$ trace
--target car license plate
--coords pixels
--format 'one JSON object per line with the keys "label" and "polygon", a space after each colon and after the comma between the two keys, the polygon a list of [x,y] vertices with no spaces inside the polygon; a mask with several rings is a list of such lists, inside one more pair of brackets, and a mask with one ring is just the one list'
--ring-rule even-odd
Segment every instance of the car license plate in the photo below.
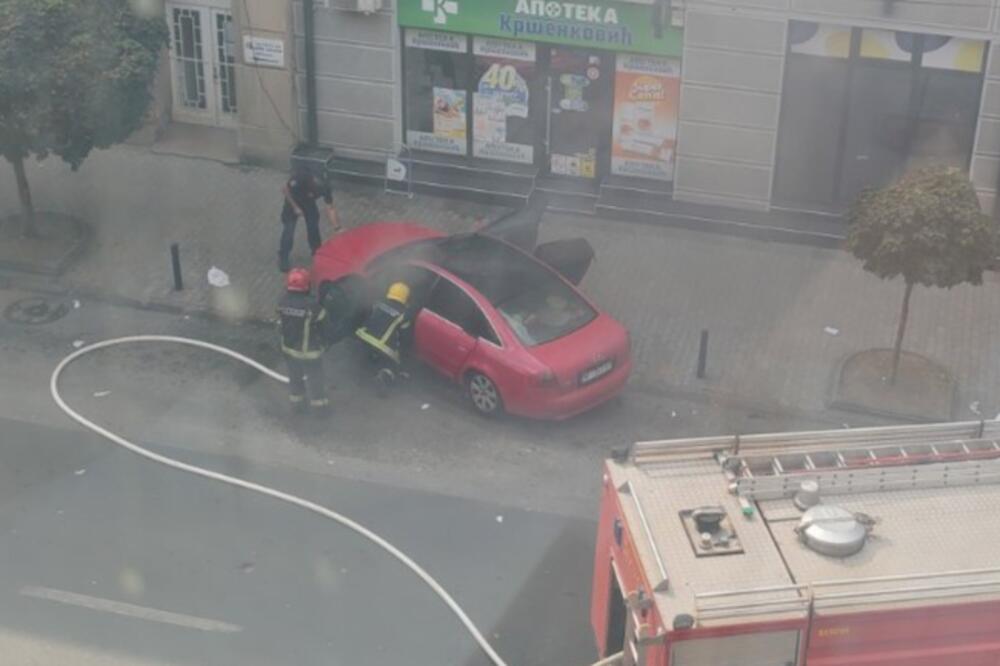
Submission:
{"label": "car license plate", "polygon": [[610,372],[614,368],[614,363],[611,359],[600,364],[581,373],[579,383],[582,385],[592,382]]}

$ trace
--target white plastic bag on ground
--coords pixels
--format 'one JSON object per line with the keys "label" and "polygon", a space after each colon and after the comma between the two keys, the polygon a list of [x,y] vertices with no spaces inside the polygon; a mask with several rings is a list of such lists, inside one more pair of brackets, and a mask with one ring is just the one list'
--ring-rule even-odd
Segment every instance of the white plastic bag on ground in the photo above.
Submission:
{"label": "white plastic bag on ground", "polygon": [[208,272],[207,277],[209,283],[213,286],[219,288],[223,288],[230,285],[230,280],[228,274],[215,266],[212,266]]}

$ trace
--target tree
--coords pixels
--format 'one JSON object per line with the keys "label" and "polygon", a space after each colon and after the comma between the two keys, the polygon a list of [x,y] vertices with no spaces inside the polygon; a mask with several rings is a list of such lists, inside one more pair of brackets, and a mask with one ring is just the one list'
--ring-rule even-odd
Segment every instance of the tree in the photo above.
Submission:
{"label": "tree", "polygon": [[973,186],[964,173],[954,168],[935,166],[913,171],[884,189],[863,191],[851,211],[847,246],[854,255],[863,261],[866,270],[886,280],[902,275],[905,287],[893,352],[890,383],[895,384],[913,287],[917,284],[948,289],[962,283],[982,284],[982,272],[993,264],[997,247],[996,225],[981,209]]}
{"label": "tree", "polygon": [[76,170],[94,147],[104,148],[123,140],[141,125],[152,97],[152,82],[167,35],[163,16],[134,13],[130,0],[0,0],[0,151],[14,168],[22,211],[22,235],[33,235],[35,216],[24,160],[32,154],[40,160],[54,152]]}

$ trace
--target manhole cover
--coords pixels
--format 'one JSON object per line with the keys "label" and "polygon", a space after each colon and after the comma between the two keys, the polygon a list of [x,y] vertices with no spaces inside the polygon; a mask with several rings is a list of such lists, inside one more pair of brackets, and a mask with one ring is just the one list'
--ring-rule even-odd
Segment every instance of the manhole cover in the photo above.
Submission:
{"label": "manhole cover", "polygon": [[63,317],[70,311],[66,303],[48,300],[40,297],[29,297],[17,301],[4,308],[4,318],[15,323],[33,325],[38,325],[50,323]]}

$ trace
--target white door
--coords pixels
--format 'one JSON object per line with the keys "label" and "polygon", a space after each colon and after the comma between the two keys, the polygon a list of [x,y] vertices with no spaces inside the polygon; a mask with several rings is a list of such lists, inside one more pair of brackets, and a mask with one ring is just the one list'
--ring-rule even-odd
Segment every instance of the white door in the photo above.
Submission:
{"label": "white door", "polygon": [[170,59],[173,95],[173,118],[178,121],[221,126],[235,125],[238,108],[235,83],[234,29],[231,12],[221,9],[167,2],[167,19],[170,31]]}

